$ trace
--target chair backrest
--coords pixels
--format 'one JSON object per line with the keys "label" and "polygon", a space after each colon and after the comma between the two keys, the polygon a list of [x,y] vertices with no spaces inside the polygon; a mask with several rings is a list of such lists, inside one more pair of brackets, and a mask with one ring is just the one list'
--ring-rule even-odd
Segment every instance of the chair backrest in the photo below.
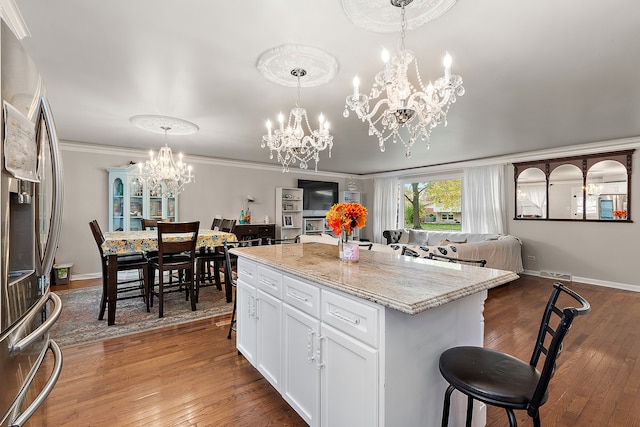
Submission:
{"label": "chair backrest", "polygon": [[195,258],[195,249],[199,227],[199,221],[192,222],[160,222],[157,224],[158,236],[158,253],[160,261],[166,256],[180,254],[189,255],[192,259],[192,265]]}
{"label": "chair backrest", "polygon": [[143,218],[141,221],[141,225],[143,230],[152,230],[157,228],[157,223],[158,225],[159,220],[155,219],[149,219]]}
{"label": "chair backrest", "polygon": [[229,243],[224,240],[223,244],[225,260],[224,261],[224,269],[225,283],[227,279],[232,286],[237,286],[233,278],[233,271],[231,261],[231,257],[229,252],[229,248],[237,245],[237,243]]}
{"label": "chair backrest", "polygon": [[270,237],[266,238],[267,245],[282,244],[300,243],[300,237],[299,235],[293,238],[278,239],[272,238]]}
{"label": "chair backrest", "polygon": [[217,231],[220,230],[220,227],[223,220],[222,218],[214,218],[214,219],[211,226],[211,230]]}
{"label": "chair backrest", "polygon": [[232,232],[234,227],[235,227],[236,221],[235,219],[223,219],[220,225],[220,231],[225,232]]}
{"label": "chair backrest", "polygon": [[98,220],[92,220],[89,224],[92,234],[95,240],[99,250],[101,258],[104,260],[104,256],[103,251],[101,246],[105,239],[97,221]]}
{"label": "chair backrest", "polygon": [[487,261],[483,259],[474,260],[470,259],[455,258],[430,252],[428,255],[429,259],[445,261],[453,263],[458,263],[462,264],[475,265],[482,267],[486,266]]}
{"label": "chair backrest", "polygon": [[401,255],[416,257],[419,257],[419,253],[413,250],[406,248],[408,247],[403,246],[402,249]]}
{"label": "chair backrest", "polygon": [[[586,314],[590,311],[590,304],[582,297],[558,281],[554,286],[553,290],[545,308],[541,324],[530,363],[531,367],[536,367],[542,354],[546,355],[538,384],[527,410],[530,416],[535,415],[539,407],[546,399],[547,389],[556,367],[556,361],[562,350],[562,343],[575,317]],[[562,310],[556,305],[561,294],[570,297],[572,303],[578,302],[582,307],[566,307]],[[552,337],[545,348],[545,340],[547,336]]]}
{"label": "chair backrest", "polygon": [[257,238],[255,239],[251,239],[241,240],[237,242],[237,246],[239,247],[260,246],[262,245],[262,240],[261,238]]}
{"label": "chair backrest", "polygon": [[372,250],[373,244],[374,243],[370,243],[362,242],[357,245],[361,248],[367,248],[367,250]]}

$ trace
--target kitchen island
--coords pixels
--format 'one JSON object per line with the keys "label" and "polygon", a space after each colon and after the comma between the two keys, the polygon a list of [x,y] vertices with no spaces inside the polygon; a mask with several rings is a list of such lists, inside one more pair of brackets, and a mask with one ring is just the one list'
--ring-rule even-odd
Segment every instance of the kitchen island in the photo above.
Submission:
{"label": "kitchen island", "polygon": [[[443,397],[446,386],[438,371],[438,357],[445,349],[459,345],[483,345],[483,313],[487,289],[515,280],[518,276],[511,272],[415,258],[389,253],[361,251],[359,263],[349,264],[339,262],[337,246],[313,243],[234,248],[231,252],[238,255],[237,307],[238,311],[237,348],[311,426],[337,426],[432,426],[440,424]],[[463,425],[465,406],[453,400],[451,425]],[[473,425],[484,425],[483,407],[478,406]]]}

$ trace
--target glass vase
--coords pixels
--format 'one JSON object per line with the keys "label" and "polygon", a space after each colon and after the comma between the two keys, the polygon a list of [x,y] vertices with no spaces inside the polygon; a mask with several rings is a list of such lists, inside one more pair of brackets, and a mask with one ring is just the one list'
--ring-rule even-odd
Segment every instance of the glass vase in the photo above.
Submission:
{"label": "glass vase", "polygon": [[350,263],[354,263],[358,262],[359,258],[359,249],[358,242],[354,241],[349,234],[343,231],[339,241],[339,254],[340,258],[343,262]]}

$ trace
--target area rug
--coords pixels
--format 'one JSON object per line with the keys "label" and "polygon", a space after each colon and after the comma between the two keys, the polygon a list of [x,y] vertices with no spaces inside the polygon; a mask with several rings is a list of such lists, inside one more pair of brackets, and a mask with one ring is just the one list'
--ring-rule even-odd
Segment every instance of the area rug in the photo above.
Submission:
{"label": "area rug", "polygon": [[191,311],[190,302],[185,301],[185,294],[181,292],[165,294],[164,309],[164,318],[158,318],[157,298],[154,298],[154,306],[148,314],[142,297],[117,301],[115,325],[107,326],[107,313],[105,312],[104,320],[98,320],[101,292],[101,286],[59,291],[54,292],[61,298],[63,309],[60,317],[51,330],[51,336],[61,348],[67,347],[124,336],[141,332],[231,313],[234,304],[226,302],[224,291],[218,290],[214,287],[201,288],[196,311]]}

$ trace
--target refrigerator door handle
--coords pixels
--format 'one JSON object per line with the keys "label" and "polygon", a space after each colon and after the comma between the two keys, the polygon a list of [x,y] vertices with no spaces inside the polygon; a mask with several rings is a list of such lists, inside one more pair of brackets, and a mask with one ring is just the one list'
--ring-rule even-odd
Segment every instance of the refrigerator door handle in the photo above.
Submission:
{"label": "refrigerator door handle", "polygon": [[23,350],[45,334],[47,334],[59,317],[62,311],[62,303],[59,296],[52,292],[48,292],[29,313],[21,322],[16,329],[25,328],[30,324],[34,317],[40,315],[42,309],[49,300],[52,300],[54,304],[54,308],[45,321],[32,332],[11,346],[11,352],[17,352]]}
{"label": "refrigerator door handle", "polygon": [[37,369],[33,369],[33,375],[28,379],[28,383],[21,391],[16,400],[16,406],[14,409],[12,419],[9,420],[9,426],[14,427],[22,427],[26,422],[41,405],[53,389],[62,371],[62,363],[63,359],[61,350],[55,341],[49,339],[48,344],[45,348],[38,361],[38,369],[41,364],[48,350],[52,351],[54,358],[54,366],[51,374],[49,378],[41,391],[29,406],[21,414],[19,411],[19,406],[23,401],[31,382],[35,376]]}
{"label": "refrigerator door handle", "polygon": [[[62,160],[59,150],[59,144],[55,125],[49,104],[46,98],[40,97],[40,115],[45,124],[45,128],[47,133],[51,156],[51,162],[53,178],[52,181],[52,198],[53,204],[51,213],[49,234],[45,248],[39,259],[39,264],[40,270],[37,272],[39,276],[47,276],[50,272],[52,268],[61,230],[63,190],[63,171]],[[38,126],[36,131],[40,132],[40,126]],[[40,245],[38,244],[38,251],[40,251]]]}

